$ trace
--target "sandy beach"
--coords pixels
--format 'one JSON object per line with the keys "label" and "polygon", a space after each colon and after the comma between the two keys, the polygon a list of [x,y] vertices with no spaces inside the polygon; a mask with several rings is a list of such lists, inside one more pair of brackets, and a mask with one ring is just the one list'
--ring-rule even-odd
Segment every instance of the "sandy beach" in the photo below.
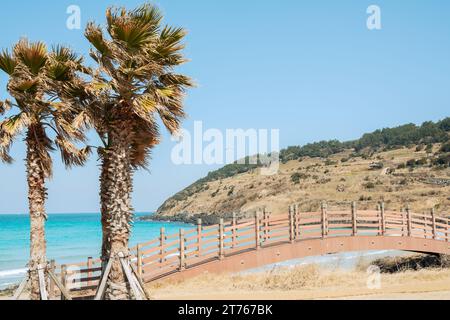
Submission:
{"label": "sandy beach", "polygon": [[161,300],[262,300],[278,300],[333,299],[355,299],[359,300],[374,299],[389,299],[393,300],[414,299],[439,299],[450,300],[450,269],[424,269],[417,271],[407,271],[394,274],[381,274],[380,289],[369,289],[367,285],[367,273],[357,271],[331,271],[321,270],[316,266],[305,266],[277,275],[265,273],[250,275],[241,275],[203,276],[183,282],[148,286],[154,299]]}
{"label": "sandy beach", "polygon": [[[367,284],[367,273],[355,271],[331,271],[321,270],[316,266],[305,266],[278,274],[259,273],[250,275],[207,275],[176,283],[170,282],[149,285],[148,288],[154,300],[329,300],[450,300],[450,269],[424,269],[417,271],[407,271],[394,274],[385,274],[381,275],[380,289],[368,289]],[[0,294],[0,300],[5,300],[11,298]]]}

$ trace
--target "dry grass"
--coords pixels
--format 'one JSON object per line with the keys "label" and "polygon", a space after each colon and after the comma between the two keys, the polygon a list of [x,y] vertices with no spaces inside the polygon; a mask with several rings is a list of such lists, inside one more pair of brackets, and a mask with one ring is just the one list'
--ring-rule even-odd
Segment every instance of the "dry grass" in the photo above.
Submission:
{"label": "dry grass", "polygon": [[[348,289],[354,288],[360,290],[367,289],[367,282],[368,276],[366,271],[350,271],[322,269],[316,265],[309,265],[305,266],[301,266],[290,269],[280,269],[267,272],[236,275],[225,274],[221,275],[205,275],[184,281],[176,282],[166,282],[162,284],[153,285],[148,288],[156,295],[170,296],[171,293],[190,292],[198,294],[210,292],[236,293],[243,292],[269,292],[310,291],[325,290],[337,291],[343,288]],[[381,274],[381,281],[384,287],[388,287],[393,285],[420,284],[424,282],[431,282],[444,280],[448,282],[448,290],[450,290],[450,269],[446,268],[437,268],[433,269],[424,269],[417,271],[413,271],[409,270],[392,274]]]}

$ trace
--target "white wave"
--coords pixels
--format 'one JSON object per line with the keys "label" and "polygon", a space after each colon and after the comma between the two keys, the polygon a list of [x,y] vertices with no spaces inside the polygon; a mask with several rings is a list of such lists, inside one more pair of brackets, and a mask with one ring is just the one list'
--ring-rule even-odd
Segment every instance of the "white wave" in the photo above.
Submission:
{"label": "white wave", "polygon": [[16,269],[6,270],[0,271],[0,278],[2,278],[14,276],[19,276],[25,274],[27,274],[26,273],[28,269],[26,268],[22,268],[20,269]]}

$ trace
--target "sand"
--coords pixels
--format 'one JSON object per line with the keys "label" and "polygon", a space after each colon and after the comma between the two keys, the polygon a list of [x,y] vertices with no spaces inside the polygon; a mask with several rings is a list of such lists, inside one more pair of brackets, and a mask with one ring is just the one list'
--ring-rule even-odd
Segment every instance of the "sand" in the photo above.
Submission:
{"label": "sand", "polygon": [[415,299],[441,299],[450,300],[450,269],[423,269],[419,271],[408,271],[395,274],[381,274],[381,284],[379,289],[368,289],[367,284],[367,273],[354,271],[324,271],[314,267],[306,267],[277,276],[261,274],[238,276],[229,275],[215,276],[205,276],[179,283],[161,285],[160,287],[149,286],[154,299],[159,300],[278,300],[333,299],[345,300],[350,299],[362,300],[371,299],[387,299],[392,300]]}

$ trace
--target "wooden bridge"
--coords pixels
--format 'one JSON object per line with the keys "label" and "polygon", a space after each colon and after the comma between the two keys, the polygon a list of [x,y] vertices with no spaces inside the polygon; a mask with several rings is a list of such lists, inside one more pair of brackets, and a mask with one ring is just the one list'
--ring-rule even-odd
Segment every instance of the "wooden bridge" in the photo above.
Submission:
{"label": "wooden bridge", "polygon": [[[449,223],[450,219],[436,216],[434,210],[421,214],[412,212],[408,209],[401,211],[387,211],[382,203],[377,210],[358,211],[354,202],[349,211],[328,211],[326,204],[322,205],[321,212],[299,212],[297,205],[289,207],[289,214],[272,216],[266,212],[257,215],[252,219],[238,221],[235,217],[229,222],[220,221],[219,225],[205,226],[199,221],[196,227],[189,230],[181,230],[175,234],[166,234],[162,228],[160,237],[130,249],[132,257],[131,262],[141,280],[146,283],[168,279],[183,279],[206,273],[237,272],[283,261],[310,256],[317,256],[342,252],[376,250],[400,250],[434,254],[450,254],[450,236]],[[101,273],[101,261],[89,258],[86,262],[70,265],[53,266],[63,284],[72,295],[78,292],[85,296],[94,294],[99,284]],[[58,294],[56,287],[50,282],[50,294]]]}

